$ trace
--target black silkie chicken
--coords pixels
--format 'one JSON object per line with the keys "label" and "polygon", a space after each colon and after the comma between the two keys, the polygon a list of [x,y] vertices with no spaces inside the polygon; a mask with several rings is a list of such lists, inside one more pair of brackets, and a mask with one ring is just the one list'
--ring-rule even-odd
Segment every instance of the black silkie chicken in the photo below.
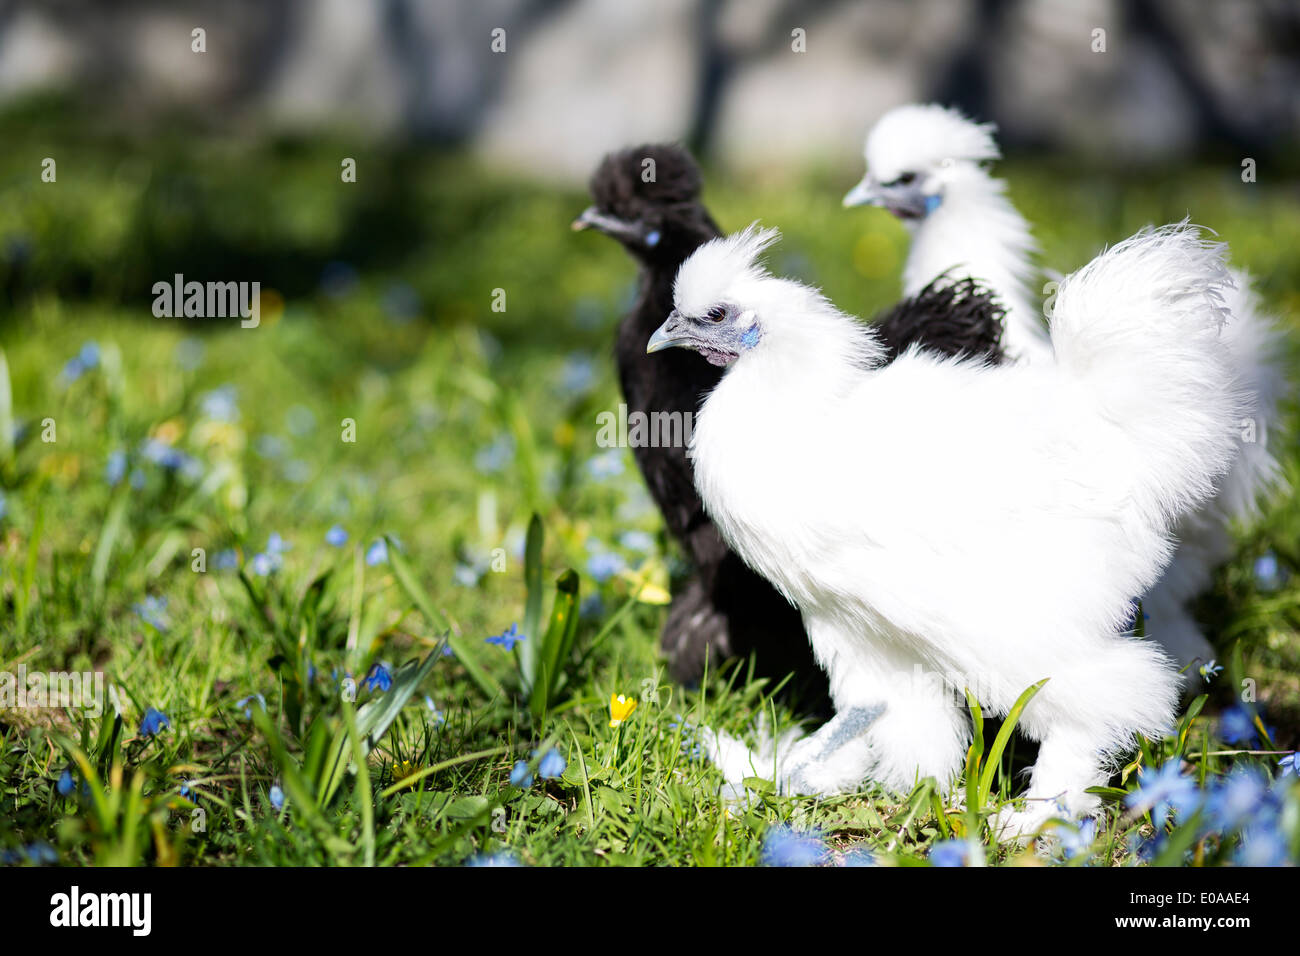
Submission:
{"label": "black silkie chicken", "polygon": [[[588,184],[594,203],[573,222],[573,229],[595,229],[619,241],[640,266],[638,299],[619,327],[615,349],[620,382],[628,412],[697,414],[704,396],[717,385],[724,370],[688,349],[647,356],[645,343],[673,309],[673,284],[680,265],[700,246],[722,234],[700,199],[701,177],[696,163],[681,146],[659,144],[636,147],[604,157]],[[792,673],[808,694],[825,698],[826,680],[814,661],[798,610],[726,546],[696,493],[692,466],[685,447],[634,447],[635,458],[670,533],[684,549],[695,569],[692,578],[674,596],[661,640],[674,679],[690,684],[700,679],[706,662],[754,653],[756,673],[779,680]],[[888,357],[916,347],[946,356],[963,355],[1001,362],[1002,309],[969,279],[943,288],[928,287],[879,318],[874,328]]]}

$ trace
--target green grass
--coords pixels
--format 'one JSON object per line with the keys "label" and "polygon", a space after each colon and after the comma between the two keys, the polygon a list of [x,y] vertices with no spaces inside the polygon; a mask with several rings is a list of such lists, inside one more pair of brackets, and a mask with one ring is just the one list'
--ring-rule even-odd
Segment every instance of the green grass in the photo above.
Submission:
{"label": "green grass", "polygon": [[[121,712],[87,720],[61,708],[0,708],[0,852],[48,846],[60,864],[453,864],[506,850],[524,864],[753,865],[773,824],[819,830],[835,854],[866,849],[881,863],[916,864],[942,839],[972,837],[989,863],[1036,861],[1035,853],[992,841],[983,822],[1016,789],[1016,739],[1000,754],[989,726],[972,752],[964,807],[942,800],[927,780],[904,800],[872,792],[824,801],[778,797],[757,779],[747,807],[723,803],[717,773],[696,755],[690,727],[708,723],[744,733],[763,712],[782,728],[798,715],[739,662],[725,665],[694,691],[671,685],[655,652],[665,593],[681,567],[627,453],[596,448],[596,413],[618,403],[609,354],[613,326],[630,291],[632,267],[610,242],[566,228],[586,199],[440,154],[377,151],[359,157],[359,183],[338,183],[338,157],[357,154],[342,142],[221,145],[175,136],[143,149],[21,114],[8,117],[0,210],[0,338],[9,377],[0,376],[0,422],[10,399],[20,436],[12,451],[0,442],[0,671],[105,671]],[[1281,183],[1242,186],[1231,167],[1107,174],[1026,160],[1005,166],[1014,197],[1039,228],[1045,262],[1066,272],[1140,225],[1188,215],[1217,229],[1294,331],[1300,304],[1300,203]],[[1179,734],[1135,756],[1145,766],[1185,754],[1203,783],[1240,764],[1276,768],[1276,758],[1226,753],[1214,718],[1242,679],[1254,680],[1280,750],[1300,737],[1300,504],[1287,495],[1239,535],[1240,550],[1204,603],[1229,666]],[[735,228],[757,217],[786,231],[773,265],[820,283],[842,307],[865,315],[895,298],[906,236],[883,213],[839,210],[838,198],[858,170],[846,166],[749,179],[710,175],[707,196],[720,222]],[[1230,862],[1239,839],[1189,823],[1158,840],[1148,815],[1128,815],[1114,793],[1094,842],[1070,863]],[[268,294],[261,328],[241,331],[235,321],[154,319],[149,288],[178,270],[191,279],[260,280]],[[511,768],[555,747],[567,761],[561,777],[512,787]],[[172,443],[197,463],[189,475],[147,461],[139,452],[149,437]],[[1292,575],[1279,590],[1260,589],[1254,561],[1271,551]],[[619,554],[628,570],[600,583],[588,571],[593,545]],[[333,261],[347,263],[357,279],[342,295],[326,295],[318,276]],[[87,340],[99,343],[99,363],[72,382],[60,372]],[[272,532],[291,545],[269,576],[253,570]],[[611,694],[636,696],[639,706],[617,729],[609,727]],[[395,672],[393,689],[371,693],[361,681],[380,660]],[[515,652],[483,642],[514,622],[529,636]],[[233,385],[238,418],[224,422],[209,397]],[[546,537],[528,570],[524,540],[536,512]],[[163,627],[149,625],[136,608],[149,598],[166,599]],[[1294,785],[1282,838],[1300,852]],[[552,619],[555,601],[584,608],[574,629]],[[115,450],[128,454],[126,477],[112,486],[105,474]],[[150,706],[170,720],[157,736],[138,732]],[[44,155],[60,159],[57,184],[37,180]],[[555,666],[539,679],[544,637],[552,628]],[[387,534],[390,560],[371,565],[366,552]],[[324,542],[335,523],[350,535],[341,549]],[[343,675],[360,685],[354,706],[339,690]],[[506,289],[506,311],[490,310],[496,288]],[[1134,767],[1115,787],[1138,786]],[[228,550],[241,571],[218,566]],[[49,418],[58,440],[41,441]]]}

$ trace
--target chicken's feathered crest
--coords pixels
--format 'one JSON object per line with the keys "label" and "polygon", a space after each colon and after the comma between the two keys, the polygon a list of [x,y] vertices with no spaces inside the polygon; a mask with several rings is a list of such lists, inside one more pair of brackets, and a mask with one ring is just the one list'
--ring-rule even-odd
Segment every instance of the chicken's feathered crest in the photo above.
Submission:
{"label": "chicken's feathered crest", "polygon": [[698,316],[726,299],[728,292],[740,284],[746,285],[770,277],[770,273],[758,260],[764,251],[780,239],[779,229],[763,229],[756,220],[740,232],[706,243],[684,262],[675,279],[674,298],[677,309],[684,314]]}
{"label": "chicken's feathered crest", "polygon": [[999,159],[1001,155],[994,137],[996,125],[992,123],[976,123],[956,109],[933,104],[908,104],[889,111],[874,126],[866,141],[864,155],[869,169],[879,182],[890,182],[906,171],[917,172],[945,160],[966,160],[975,163]]}

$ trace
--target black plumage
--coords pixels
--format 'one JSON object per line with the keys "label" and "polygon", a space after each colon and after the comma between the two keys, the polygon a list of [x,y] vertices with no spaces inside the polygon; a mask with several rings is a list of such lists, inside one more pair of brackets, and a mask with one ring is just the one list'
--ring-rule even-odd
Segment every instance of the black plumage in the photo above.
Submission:
{"label": "black plumage", "polygon": [[[703,395],[719,381],[722,372],[693,351],[678,348],[647,356],[646,342],[673,309],[672,282],[682,262],[700,245],[722,234],[700,200],[701,179],[697,164],[683,148],[673,145],[644,145],[606,156],[590,179],[590,192],[595,203],[575,221],[574,228],[594,228],[618,239],[640,266],[638,299],[619,327],[615,349],[619,377],[628,412],[697,414]],[[694,569],[691,578],[676,590],[661,639],[673,678],[688,683],[699,680],[707,657],[715,663],[726,657],[754,654],[757,674],[780,680],[793,673],[795,685],[825,701],[825,675],[815,663],[797,610],[727,548],[706,513],[694,487],[692,468],[684,447],[634,447],[634,456],[671,535],[683,547]],[[1001,309],[980,287],[968,280],[941,287],[931,286],[894,307],[880,321],[879,330],[891,357],[915,343],[946,355],[978,355],[1000,362]]]}

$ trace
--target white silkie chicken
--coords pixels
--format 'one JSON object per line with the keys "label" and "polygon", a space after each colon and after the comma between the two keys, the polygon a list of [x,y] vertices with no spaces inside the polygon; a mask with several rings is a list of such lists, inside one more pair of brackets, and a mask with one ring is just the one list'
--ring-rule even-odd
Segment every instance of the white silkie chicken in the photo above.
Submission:
{"label": "white silkie chicken", "polygon": [[1119,634],[1132,596],[1152,584],[1170,554],[1169,529],[1176,517],[1207,499],[1232,456],[1241,409],[1219,336],[1221,291],[1228,281],[1218,248],[1185,225],[1139,234],[1105,253],[1061,285],[1052,329],[1056,363],[995,366],[910,351],[885,366],[875,332],[834,308],[817,289],[769,275],[756,260],[778,233],[751,229],[701,246],[682,266],[674,283],[674,311],[647,343],[647,351],[686,346],[728,368],[702,406],[692,440],[696,487],[728,545],[799,607],[816,656],[829,675],[836,716],[810,737],[753,752],[724,733],[705,733],[707,751],[733,786],[748,776],[774,774],[783,792],[824,794],[856,790],[869,779],[902,793],[928,775],[947,788],[962,763],[970,731],[960,691],[975,692],[986,712],[1004,714],[1028,685],[1051,678],[1022,714],[1021,729],[1042,743],[1028,793],[1030,809],[1006,823],[1019,833],[1056,812],[1085,813],[1098,803],[1085,789],[1103,782],[1108,760],[1139,734],[1158,735],[1169,727],[1178,693],[1179,675],[1155,644]]}
{"label": "white silkie chicken", "polygon": [[[977,124],[956,110],[932,104],[908,104],[887,112],[868,133],[864,150],[868,173],[844,199],[845,206],[881,205],[906,225],[913,239],[904,271],[905,295],[946,273],[955,280],[969,276],[980,280],[1007,308],[1003,350],[1010,359],[1031,363],[1052,361],[1051,342],[1032,294],[1035,245],[1027,222],[1006,196],[1004,182],[990,174],[983,164],[1001,158],[993,124]],[[1229,364],[1252,401],[1238,424],[1239,440],[1232,466],[1220,484],[1218,494],[1199,509],[1186,515],[1173,533],[1179,542],[1175,556],[1158,582],[1142,598],[1146,635],[1158,641],[1184,670],[1189,689],[1204,686],[1197,667],[1213,658],[1214,650],[1190,612],[1189,602],[1210,586],[1214,570],[1232,556],[1231,523],[1254,517],[1260,497],[1279,483],[1280,469],[1269,449],[1268,435],[1276,430],[1279,401],[1285,385],[1278,331],[1263,311],[1247,274],[1232,270],[1233,284],[1222,291],[1230,318],[1223,329]]]}

